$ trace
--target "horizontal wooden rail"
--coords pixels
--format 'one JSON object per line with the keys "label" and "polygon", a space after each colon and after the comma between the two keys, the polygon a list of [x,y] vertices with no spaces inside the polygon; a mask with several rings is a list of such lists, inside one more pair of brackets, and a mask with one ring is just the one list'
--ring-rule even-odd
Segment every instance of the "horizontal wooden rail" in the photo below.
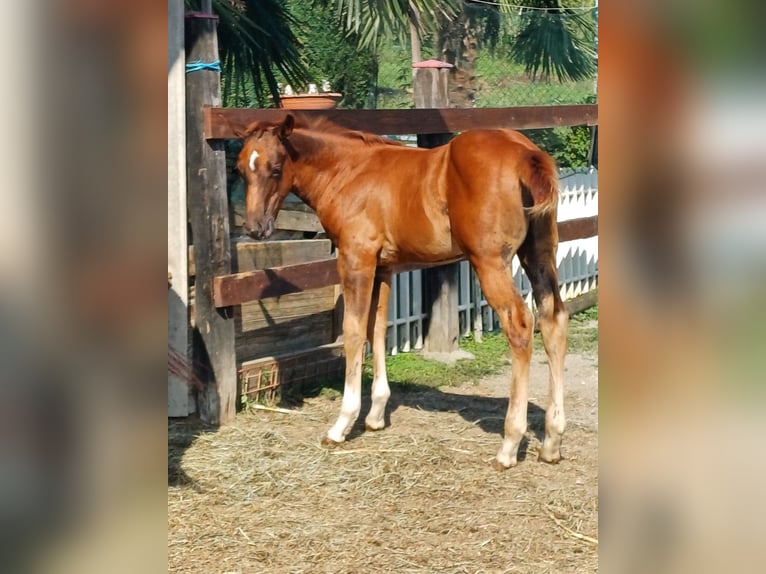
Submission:
{"label": "horizontal wooden rail", "polygon": [[558,223],[558,227],[559,241],[561,242],[598,236],[598,215],[587,217],[563,221]]}
{"label": "horizontal wooden rail", "polygon": [[286,266],[256,271],[233,274],[215,277],[213,281],[213,296],[216,307],[222,307],[244,303],[250,301],[289,294],[338,284],[340,280],[337,270],[337,259],[328,259],[319,261]]}
{"label": "horizontal wooden rail", "polygon": [[321,116],[347,128],[385,135],[432,134],[456,132],[479,128],[499,128],[524,129],[584,125],[596,125],[598,121],[598,108],[596,104],[580,104],[582,105],[538,106],[503,108],[364,110],[302,110],[230,108],[206,107],[203,112],[205,138],[210,139],[236,138],[232,126],[245,126],[255,121],[281,121],[287,113],[299,114],[309,117]]}
{"label": "horizontal wooden rail", "polygon": [[[213,299],[216,307],[223,307],[245,303],[251,301],[335,285],[339,283],[336,258],[255,271],[219,276],[213,279]],[[595,216],[558,222],[559,240],[566,241],[596,236],[598,231],[598,216]]]}

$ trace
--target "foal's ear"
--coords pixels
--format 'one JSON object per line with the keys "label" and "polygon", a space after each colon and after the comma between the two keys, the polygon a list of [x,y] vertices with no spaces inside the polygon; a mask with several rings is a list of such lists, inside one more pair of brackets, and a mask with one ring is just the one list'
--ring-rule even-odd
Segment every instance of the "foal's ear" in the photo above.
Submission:
{"label": "foal's ear", "polygon": [[250,133],[248,129],[250,126],[246,127],[238,123],[234,123],[230,121],[224,117],[225,122],[238,139],[242,139],[246,138]]}
{"label": "foal's ear", "polygon": [[232,130],[236,137],[240,139],[245,139],[249,134],[247,128],[243,126],[239,125],[231,125]]}
{"label": "foal's ear", "polygon": [[282,139],[288,138],[292,133],[294,128],[295,122],[294,116],[292,114],[288,114],[285,118],[282,124],[279,129],[279,137]]}

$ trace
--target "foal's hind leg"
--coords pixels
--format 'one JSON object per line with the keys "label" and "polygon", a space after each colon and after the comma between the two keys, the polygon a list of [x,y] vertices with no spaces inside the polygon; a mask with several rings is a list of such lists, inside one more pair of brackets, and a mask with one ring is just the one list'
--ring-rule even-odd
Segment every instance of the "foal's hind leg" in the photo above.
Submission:
{"label": "foal's hind leg", "polygon": [[371,391],[371,405],[369,413],[365,420],[365,429],[370,430],[382,430],[385,426],[385,408],[390,395],[390,389],[388,384],[385,361],[386,357],[385,340],[387,329],[387,320],[388,302],[391,284],[392,270],[378,268],[376,275],[369,315],[368,330],[368,339],[372,343],[373,363],[373,379]]}
{"label": "foal's hind leg", "polygon": [[532,285],[534,298],[538,309],[538,323],[549,362],[549,404],[546,411],[545,424],[545,437],[542,449],[539,454],[539,460],[550,463],[557,463],[561,458],[560,449],[561,439],[565,429],[565,417],[563,399],[563,380],[568,320],[568,312],[560,296],[556,264],[556,250],[558,241],[555,214],[548,214],[531,222],[528,234],[518,253],[520,261]]}
{"label": "foal's hind leg", "polygon": [[504,427],[504,435],[502,445],[496,457],[495,466],[500,470],[515,466],[517,462],[517,450],[527,428],[527,407],[529,368],[532,350],[532,342],[534,318],[514,284],[508,259],[499,255],[495,257],[471,257],[471,261],[480,279],[482,290],[488,302],[496,311],[501,325],[510,345],[512,360],[509,400]]}

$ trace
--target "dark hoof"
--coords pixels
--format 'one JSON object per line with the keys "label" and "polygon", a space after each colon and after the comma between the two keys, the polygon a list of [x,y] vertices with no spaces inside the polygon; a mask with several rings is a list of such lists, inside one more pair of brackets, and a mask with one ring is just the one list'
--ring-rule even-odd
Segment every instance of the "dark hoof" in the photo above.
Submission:
{"label": "dark hoof", "polygon": [[494,459],[492,465],[495,470],[499,472],[503,472],[509,469],[510,468],[515,467],[517,463],[512,463],[511,465],[507,466],[506,466],[496,459]]}
{"label": "dark hoof", "polygon": [[538,461],[547,463],[548,464],[558,464],[562,459],[561,455],[560,454],[555,456],[555,457],[549,459],[545,457],[541,454],[538,455]]}
{"label": "dark hoof", "polygon": [[339,446],[344,443],[337,442],[333,440],[326,436],[324,436],[321,441],[321,445],[327,448],[335,448],[339,447]]}

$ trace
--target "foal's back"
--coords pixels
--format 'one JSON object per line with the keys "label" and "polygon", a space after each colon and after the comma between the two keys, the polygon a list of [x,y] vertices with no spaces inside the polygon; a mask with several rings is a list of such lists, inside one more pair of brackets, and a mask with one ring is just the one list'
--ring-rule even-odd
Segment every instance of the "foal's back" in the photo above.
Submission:
{"label": "foal's back", "polygon": [[487,241],[493,239],[502,247],[508,246],[515,251],[526,236],[529,216],[554,206],[557,187],[555,162],[523,135],[515,131],[498,129],[494,130],[473,130],[462,133],[443,146],[428,150],[375,145],[367,159],[372,169],[356,179],[351,187],[367,196],[365,219],[376,213],[366,224],[368,230],[375,220],[381,227],[380,264],[424,263],[445,261],[489,247]]}

